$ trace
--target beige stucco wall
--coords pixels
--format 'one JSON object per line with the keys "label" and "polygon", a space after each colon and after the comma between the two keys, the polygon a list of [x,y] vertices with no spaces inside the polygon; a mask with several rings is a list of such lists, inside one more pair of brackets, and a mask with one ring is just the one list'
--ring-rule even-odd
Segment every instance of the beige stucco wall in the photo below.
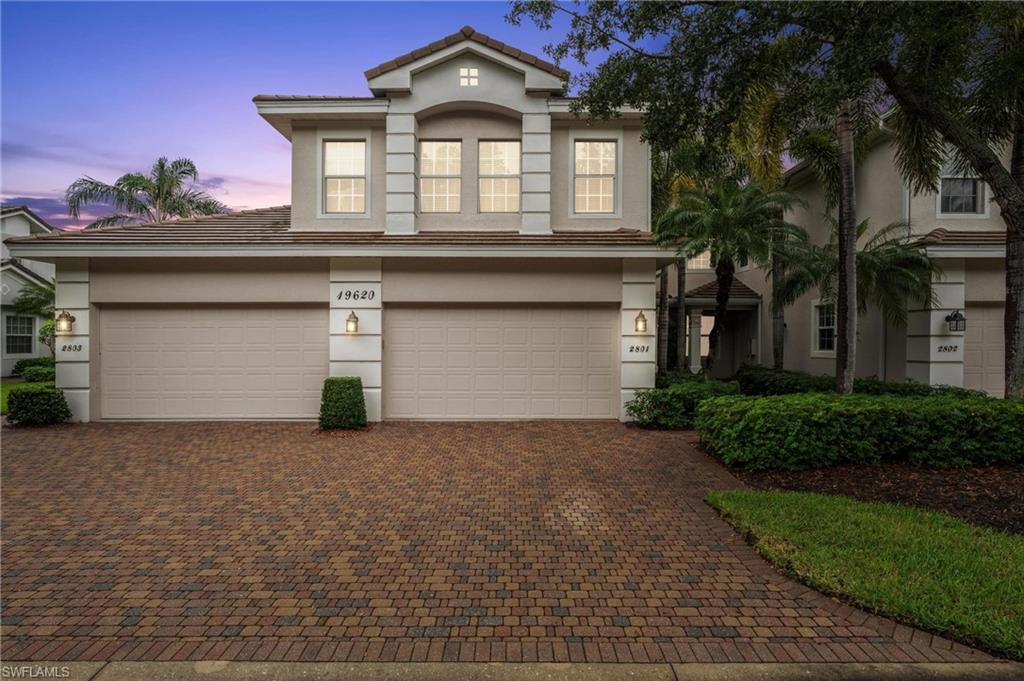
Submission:
{"label": "beige stucco wall", "polygon": [[622,261],[618,259],[561,260],[557,259],[531,261],[513,258],[488,259],[484,260],[429,258],[384,258],[382,296],[385,303],[407,302],[428,303],[480,303],[485,302],[548,303],[564,302],[579,303],[620,302],[622,295]]}
{"label": "beige stucco wall", "polygon": [[480,214],[479,209],[479,141],[484,140],[520,140],[522,136],[522,124],[520,118],[494,113],[461,110],[433,115],[419,121],[418,136],[420,141],[441,140],[462,140],[461,197],[461,211],[457,213],[430,213],[420,212],[417,222],[418,229],[422,231],[439,230],[493,230],[516,231],[520,225],[520,216],[518,212],[505,214],[494,213]]}
{"label": "beige stucco wall", "polygon": [[1006,296],[1005,261],[997,258],[965,259],[965,300],[972,302],[1005,302]]}
{"label": "beige stucco wall", "polygon": [[[385,170],[386,166],[385,135],[382,122],[358,121],[325,121],[318,127],[297,127],[292,132],[292,229],[312,231],[383,231],[385,220]],[[337,215],[321,216],[321,144],[324,139],[348,139],[365,138],[368,133],[370,138],[370,167],[368,175],[368,215]]]}
{"label": "beige stucco wall", "polygon": [[[649,148],[641,139],[641,127],[620,120],[587,125],[581,121],[554,120],[552,124],[551,141],[552,152],[551,165],[551,223],[553,229],[598,231],[625,228],[650,230],[649,169],[650,165]],[[573,147],[571,141],[575,136],[620,141],[619,149],[621,155],[617,214],[613,216],[573,215]]]}
{"label": "beige stucco wall", "polygon": [[161,258],[133,260],[93,258],[90,263],[90,298],[92,304],[129,303],[269,303],[328,302],[328,258],[285,258],[179,259]]}
{"label": "beige stucco wall", "polygon": [[[914,194],[908,194],[911,229],[913,234],[926,234],[935,229],[942,228],[959,231],[1001,231],[1006,229],[1006,225],[1001,216],[999,207],[992,199],[991,190],[986,188],[986,197],[988,201],[989,212],[987,216],[938,217],[937,192],[925,192]],[[1005,167],[1009,167],[1010,159],[1010,149],[1008,144],[1002,154],[1002,160]]]}

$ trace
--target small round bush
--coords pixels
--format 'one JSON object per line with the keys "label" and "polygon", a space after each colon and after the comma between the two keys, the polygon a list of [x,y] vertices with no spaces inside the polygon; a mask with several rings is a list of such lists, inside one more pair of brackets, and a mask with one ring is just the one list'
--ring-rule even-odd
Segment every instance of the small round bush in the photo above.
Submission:
{"label": "small round bush", "polygon": [[350,429],[363,427],[367,425],[366,405],[360,377],[344,376],[346,377],[329,377],[324,382],[319,420],[320,429]]}
{"label": "small round bush", "polygon": [[55,360],[51,357],[35,357],[18,360],[14,365],[12,369],[12,375],[17,376],[23,376],[23,371],[30,367],[47,367],[51,368],[55,367]]}
{"label": "small round bush", "polygon": [[71,418],[71,412],[63,392],[49,383],[27,383],[12,387],[7,397],[8,407],[8,420],[14,424],[30,426],[41,426],[62,423]]}
{"label": "small round bush", "polygon": [[21,374],[23,379],[28,383],[51,382],[55,381],[55,368],[43,366],[31,366],[23,369]]}

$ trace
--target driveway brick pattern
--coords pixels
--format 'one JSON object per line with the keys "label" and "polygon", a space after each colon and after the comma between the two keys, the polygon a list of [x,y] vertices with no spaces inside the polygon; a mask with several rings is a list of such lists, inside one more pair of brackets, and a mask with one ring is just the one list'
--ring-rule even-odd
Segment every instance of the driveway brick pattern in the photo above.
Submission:
{"label": "driveway brick pattern", "polygon": [[40,430],[3,430],[2,656],[6,660],[487,661],[665,662],[980,661],[991,659],[982,653],[840,604],[779,575],[701,500],[707,489],[741,484],[697,448],[691,433],[642,431],[613,422],[525,422],[521,423],[385,423],[360,433],[318,435],[308,423],[87,424]]}

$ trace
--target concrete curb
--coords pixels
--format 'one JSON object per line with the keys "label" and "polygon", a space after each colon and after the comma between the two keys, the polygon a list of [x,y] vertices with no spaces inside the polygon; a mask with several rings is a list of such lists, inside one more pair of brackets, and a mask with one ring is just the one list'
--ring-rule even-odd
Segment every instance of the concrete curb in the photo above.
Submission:
{"label": "concrete curb", "polygon": [[[278,663],[212,661],[188,662],[4,662],[0,671],[4,678],[56,678],[71,681],[297,681],[616,681],[881,681],[950,681],[968,679],[987,681],[1015,681],[1024,677],[1024,664],[1006,662],[986,663],[910,663],[706,664],[701,663],[667,664],[447,663]],[[32,669],[36,672],[13,671],[9,670]],[[50,670],[48,676],[37,670]]]}

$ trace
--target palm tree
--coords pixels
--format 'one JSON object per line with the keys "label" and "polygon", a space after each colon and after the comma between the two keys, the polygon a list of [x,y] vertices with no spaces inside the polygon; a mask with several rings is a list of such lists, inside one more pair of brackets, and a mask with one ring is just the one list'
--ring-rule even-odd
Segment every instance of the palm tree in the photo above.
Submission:
{"label": "palm tree", "polygon": [[36,283],[28,283],[23,287],[19,296],[11,305],[14,312],[19,315],[38,316],[52,319],[55,311],[55,288],[51,285]]}
{"label": "palm tree", "polygon": [[[870,231],[869,221],[865,220],[856,225],[857,240],[864,242],[856,254],[856,310],[863,315],[871,305],[877,307],[886,321],[901,325],[906,323],[908,300],[931,304],[935,300],[931,284],[941,270],[937,262],[931,258],[907,236],[907,225],[898,221],[887,225],[865,240]],[[773,305],[790,305],[803,295],[817,288],[823,302],[836,305],[839,294],[840,252],[837,221],[833,218],[827,218],[831,228],[831,239],[824,245],[815,245],[808,242],[792,242],[786,253],[786,270],[782,283],[773,301]]]}
{"label": "palm tree", "polygon": [[751,263],[765,268],[771,261],[773,243],[802,236],[803,231],[781,218],[785,210],[800,202],[792,195],[781,190],[765,191],[756,181],[743,185],[733,181],[724,181],[707,190],[685,189],[678,194],[675,207],[666,211],[658,223],[655,237],[659,244],[676,246],[678,257],[690,258],[708,250],[715,271],[717,287],[715,321],[709,338],[711,360],[715,357],[719,339],[725,328],[729,295],[737,264]]}
{"label": "palm tree", "polygon": [[174,218],[183,218],[229,212],[226,206],[205,192],[194,186],[198,176],[195,164],[187,158],[180,158],[169,163],[166,157],[161,157],[153,165],[148,175],[140,173],[128,173],[120,177],[111,185],[87,176],[75,180],[67,189],[65,197],[70,215],[77,218],[83,206],[94,203],[108,204],[116,210],[115,214],[100,218],[87,225],[87,229],[109,226],[135,221],[148,223],[161,222]]}

